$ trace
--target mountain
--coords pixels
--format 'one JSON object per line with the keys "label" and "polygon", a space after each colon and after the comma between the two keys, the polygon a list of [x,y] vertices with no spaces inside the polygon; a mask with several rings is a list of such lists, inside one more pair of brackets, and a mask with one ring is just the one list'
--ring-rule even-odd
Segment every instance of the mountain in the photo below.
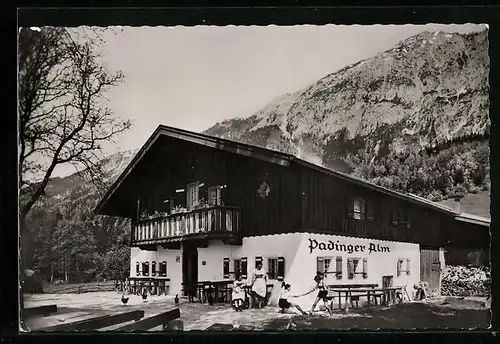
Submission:
{"label": "mountain", "polygon": [[[352,174],[401,191],[418,193],[436,200],[462,193],[488,187],[489,171],[489,86],[488,82],[489,66],[487,31],[467,34],[436,32],[424,32],[401,42],[392,49],[345,67],[292,94],[279,97],[250,117],[224,121],[206,130],[206,134],[227,138],[291,153],[317,164]],[[450,174],[436,181],[408,176],[411,180],[391,181],[408,163],[421,173],[436,174],[445,168]],[[426,166],[426,158],[440,167]],[[429,184],[427,188],[418,184]],[[395,159],[398,163],[388,162]]]}
{"label": "mountain", "polygon": [[[216,124],[203,133],[290,153],[317,164],[347,173],[395,190],[413,193],[449,204],[455,197],[462,197],[462,210],[489,217],[489,153],[488,78],[489,66],[487,33],[459,34],[424,32],[401,42],[392,49],[345,67],[296,92],[277,97],[259,111],[246,118],[234,118]],[[80,281],[124,276],[128,272],[130,223],[125,219],[93,215],[92,211],[106,190],[98,189],[89,181],[77,174],[61,178],[53,178],[47,187],[46,194],[34,207],[27,220],[28,235],[32,242],[31,249],[24,253],[33,269],[45,280],[62,279]],[[112,183],[139,150],[129,150],[108,156],[102,162],[106,182]]]}

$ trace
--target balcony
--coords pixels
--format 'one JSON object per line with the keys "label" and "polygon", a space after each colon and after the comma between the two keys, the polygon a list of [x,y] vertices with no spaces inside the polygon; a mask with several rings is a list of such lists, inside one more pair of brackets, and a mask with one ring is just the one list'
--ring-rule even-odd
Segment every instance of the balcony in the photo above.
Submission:
{"label": "balcony", "polygon": [[238,207],[218,206],[211,206],[199,209],[166,215],[148,219],[140,220],[132,225],[132,246],[137,246],[141,244],[158,244],[171,241],[173,239],[180,239],[192,237],[205,237],[211,233],[218,234],[238,232],[240,227],[240,211]]}

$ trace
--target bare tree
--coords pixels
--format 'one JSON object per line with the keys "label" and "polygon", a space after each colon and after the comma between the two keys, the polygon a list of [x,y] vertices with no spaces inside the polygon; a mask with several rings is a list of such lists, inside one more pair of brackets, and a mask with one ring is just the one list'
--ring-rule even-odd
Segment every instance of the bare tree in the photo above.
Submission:
{"label": "bare tree", "polygon": [[121,72],[110,73],[103,64],[94,39],[75,35],[75,31],[63,28],[45,27],[38,30],[24,29],[19,30],[19,72],[18,76],[19,118],[19,185],[22,191],[20,217],[22,224],[30,210],[40,197],[44,195],[46,187],[56,167],[62,164],[70,164],[89,176],[94,183],[102,186],[102,171],[99,162],[102,158],[102,144],[113,140],[116,136],[128,129],[131,125],[130,121],[117,118],[106,105],[108,91],[121,83],[124,77]]}

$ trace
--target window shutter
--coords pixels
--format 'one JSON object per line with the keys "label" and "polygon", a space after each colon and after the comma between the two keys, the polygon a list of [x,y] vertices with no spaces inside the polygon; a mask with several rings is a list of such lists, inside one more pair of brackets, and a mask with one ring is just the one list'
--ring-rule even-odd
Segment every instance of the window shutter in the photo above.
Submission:
{"label": "window shutter", "polygon": [[407,261],[406,274],[409,275],[410,275],[410,260],[408,257]]}
{"label": "window shutter", "polygon": [[367,271],[368,273],[367,268],[368,268],[367,263],[367,258],[363,258],[362,263],[363,278],[367,278]]}
{"label": "window shutter", "polygon": [[353,198],[349,198],[347,202],[346,217],[352,219],[354,216],[354,200]]}
{"label": "window shutter", "polygon": [[263,258],[261,257],[256,257],[255,260],[255,266],[256,268],[258,263],[262,263],[263,262]]}
{"label": "window shutter", "polygon": [[342,279],[342,257],[338,256],[340,257],[336,257],[336,278],[338,279]]}
{"label": "window shutter", "polygon": [[278,281],[282,281],[284,280],[285,270],[285,258],[283,257],[278,257],[277,276]]}
{"label": "window shutter", "polygon": [[138,262],[136,262],[136,275],[139,276],[140,276],[140,263]]}
{"label": "window shutter", "polygon": [[322,257],[317,257],[317,272],[324,273],[324,258]]}
{"label": "window shutter", "polygon": [[223,278],[227,279],[228,277],[229,279],[230,271],[229,273],[230,268],[229,263],[230,265],[230,261],[229,258],[224,258],[223,261]]}
{"label": "window shutter", "polygon": [[243,279],[246,279],[247,277],[248,272],[247,271],[247,259],[248,258],[245,257],[241,258],[241,275]]}
{"label": "window shutter", "polygon": [[400,259],[398,259],[397,268],[397,276],[399,277],[401,274],[401,269],[402,265],[401,267],[402,260]]}
{"label": "window shutter", "polygon": [[348,258],[347,261],[347,267],[348,275],[348,279],[353,279],[354,277],[354,260],[352,258]]}

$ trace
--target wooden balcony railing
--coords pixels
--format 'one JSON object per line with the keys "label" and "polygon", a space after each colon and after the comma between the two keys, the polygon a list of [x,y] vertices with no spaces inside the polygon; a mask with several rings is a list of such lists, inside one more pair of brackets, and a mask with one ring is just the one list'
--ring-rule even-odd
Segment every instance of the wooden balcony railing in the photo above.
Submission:
{"label": "wooden balcony railing", "polygon": [[133,234],[132,237],[133,242],[144,241],[159,239],[182,236],[191,234],[213,232],[233,232],[239,230],[240,222],[240,211],[238,207],[216,206],[198,209],[186,212],[172,214],[162,217],[142,220],[132,225]]}

